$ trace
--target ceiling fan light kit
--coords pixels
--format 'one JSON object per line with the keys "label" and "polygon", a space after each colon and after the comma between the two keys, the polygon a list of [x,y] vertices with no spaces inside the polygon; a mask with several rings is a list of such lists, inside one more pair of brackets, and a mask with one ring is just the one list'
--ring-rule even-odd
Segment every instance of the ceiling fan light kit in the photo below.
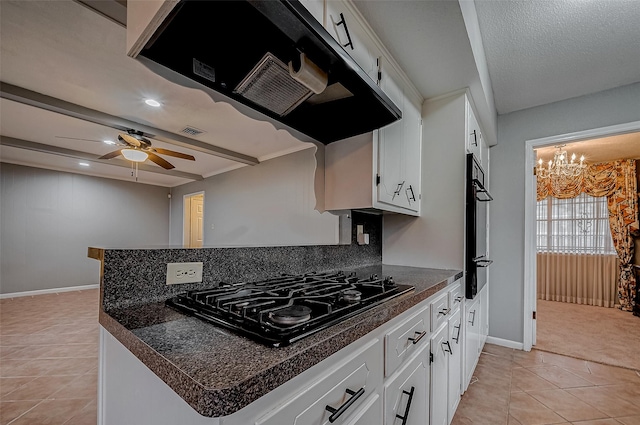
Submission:
{"label": "ceiling fan light kit", "polygon": [[133,162],[143,162],[148,158],[148,154],[145,152],[140,150],[134,149],[122,149],[121,152],[122,156],[126,159]]}

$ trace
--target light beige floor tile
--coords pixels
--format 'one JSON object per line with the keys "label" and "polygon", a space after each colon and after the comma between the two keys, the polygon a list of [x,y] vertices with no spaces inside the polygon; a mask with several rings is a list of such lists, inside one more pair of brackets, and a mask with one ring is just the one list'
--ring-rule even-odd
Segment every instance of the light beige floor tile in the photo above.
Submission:
{"label": "light beige floor tile", "polygon": [[47,400],[43,401],[23,415],[10,424],[12,425],[61,425],[68,421],[79,413],[89,402],[85,399],[63,399],[61,400]]}
{"label": "light beige floor tile", "polygon": [[543,353],[540,351],[535,349],[528,352],[524,351],[514,350],[513,356],[514,362],[514,366],[519,366],[523,367],[541,365],[543,364]]}
{"label": "light beige floor tile", "polygon": [[569,388],[591,386],[591,383],[568,371],[558,366],[550,365],[552,366],[543,366],[526,368],[531,372],[548,381],[560,388]]}
{"label": "light beige floor tile", "polygon": [[56,399],[67,398],[82,398],[95,399],[97,396],[97,374],[86,374],[75,378],[66,384],[68,385],[58,387],[57,391],[53,393],[51,397]]}
{"label": "light beige floor tile", "polygon": [[511,397],[509,405],[509,414],[523,425],[559,424],[567,421],[531,396],[525,393],[511,393]]}
{"label": "light beige floor tile", "polygon": [[36,378],[25,384],[19,388],[3,396],[3,401],[34,400],[42,400],[47,398],[72,382],[76,378],[73,376],[45,376]]}
{"label": "light beige floor tile", "polygon": [[34,377],[10,377],[8,378],[0,378],[0,398],[3,402],[5,399],[5,395],[10,393],[16,390],[22,386],[35,379]]}
{"label": "light beige floor tile", "polygon": [[636,383],[640,386],[640,376],[637,371],[629,369],[622,368],[596,363],[592,362],[588,362],[588,367],[592,375],[602,377],[606,377],[610,379],[615,379],[617,383],[621,381],[628,382],[632,382]]}
{"label": "light beige floor tile", "polygon": [[5,425],[21,415],[22,415],[37,405],[41,401],[24,401],[8,402],[2,401],[0,404],[0,425]]}
{"label": "light beige floor tile", "polygon": [[75,415],[67,422],[64,423],[64,425],[95,425],[97,422],[97,404],[96,400],[93,400],[79,412]]}
{"label": "light beige floor tile", "polygon": [[548,352],[543,352],[543,363],[558,366],[571,371],[579,371],[589,373],[588,362],[584,360],[560,355]]}
{"label": "light beige floor tile", "polygon": [[597,419],[608,418],[608,416],[602,412],[583,402],[574,396],[561,389],[556,390],[530,391],[528,394],[570,422]]}
{"label": "light beige floor tile", "polygon": [[640,425],[640,415],[633,415],[635,416],[619,417],[615,418],[617,421],[625,425]]}
{"label": "light beige floor tile", "polygon": [[640,414],[640,403],[632,403],[622,399],[615,394],[612,394],[611,390],[606,387],[588,387],[584,388],[577,388],[567,389],[566,391],[575,396],[581,400],[606,414],[610,417],[618,417],[631,416]]}
{"label": "light beige floor tile", "polygon": [[514,368],[512,371],[511,392],[549,389],[554,389],[558,388],[550,382],[537,375],[526,368]]}
{"label": "light beige floor tile", "polygon": [[610,418],[608,419],[603,419],[584,421],[577,422],[573,422],[573,425],[619,425],[620,423],[614,419]]}

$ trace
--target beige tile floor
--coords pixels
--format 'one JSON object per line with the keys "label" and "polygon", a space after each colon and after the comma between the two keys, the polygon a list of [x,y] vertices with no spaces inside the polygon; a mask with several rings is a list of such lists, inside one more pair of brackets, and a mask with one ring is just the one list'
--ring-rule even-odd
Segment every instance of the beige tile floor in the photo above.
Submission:
{"label": "beige tile floor", "polygon": [[98,342],[98,289],[0,300],[0,425],[41,425],[95,425],[97,421],[96,402],[97,390]]}
{"label": "beige tile floor", "polygon": [[579,425],[640,425],[640,373],[634,370],[611,366],[537,350],[527,352],[486,344],[468,391],[464,394],[453,421],[453,425],[481,424],[486,425],[501,424],[518,425],[574,424]]}
{"label": "beige tile floor", "polygon": [[[0,300],[0,425],[96,425],[98,327],[97,322],[98,294],[97,289],[49,295]],[[564,424],[593,425],[640,425],[640,375],[634,371],[535,350],[528,353],[487,344],[476,369],[473,381],[463,398],[453,421],[454,425],[523,425]]]}

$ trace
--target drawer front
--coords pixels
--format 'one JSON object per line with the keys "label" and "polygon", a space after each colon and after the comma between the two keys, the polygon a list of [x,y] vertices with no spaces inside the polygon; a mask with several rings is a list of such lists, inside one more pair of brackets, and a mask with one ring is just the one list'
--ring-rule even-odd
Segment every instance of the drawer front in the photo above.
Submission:
{"label": "drawer front", "polygon": [[400,368],[398,372],[386,381],[384,387],[384,425],[397,425],[401,424],[412,425],[423,425],[428,424],[429,412],[429,393],[430,371],[429,359],[430,349],[428,342],[422,348],[419,354]]}
{"label": "drawer front", "polygon": [[286,402],[258,420],[256,425],[303,425],[348,424],[354,414],[360,413],[360,409],[367,405],[371,395],[375,393],[377,385],[382,382],[382,356],[383,352],[379,338],[375,339],[344,361],[336,368],[326,374],[308,388],[300,388],[299,394]]}
{"label": "drawer front", "polygon": [[389,376],[412,354],[428,343],[430,330],[430,321],[429,306],[425,306],[424,308],[400,324],[385,335],[385,376]]}
{"label": "drawer front", "polygon": [[432,302],[430,306],[431,312],[431,332],[435,331],[442,323],[446,322],[450,314],[451,310],[449,306],[449,297],[448,291],[436,297]]}
{"label": "drawer front", "polygon": [[448,293],[449,301],[449,306],[454,313],[458,308],[459,309],[461,305],[465,298],[464,290],[461,283],[455,283]]}

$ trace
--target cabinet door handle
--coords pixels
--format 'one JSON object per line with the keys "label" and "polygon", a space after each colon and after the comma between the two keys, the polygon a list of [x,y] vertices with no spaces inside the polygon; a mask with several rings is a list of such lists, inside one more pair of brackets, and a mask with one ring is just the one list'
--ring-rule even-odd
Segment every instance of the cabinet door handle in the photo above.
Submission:
{"label": "cabinet door handle", "polygon": [[450,308],[445,308],[447,309],[442,309],[438,314],[438,315],[442,315],[444,316],[448,315],[451,310]]}
{"label": "cabinet door handle", "polygon": [[[449,341],[444,341],[446,342],[442,342],[442,345],[443,351],[447,352],[452,355],[452,349],[450,344]],[[446,344],[447,348],[444,347]]]}
{"label": "cabinet door handle", "polygon": [[344,47],[350,47],[352,51],[354,48],[350,35],[345,19],[342,12],[340,15],[341,20],[337,23],[336,22],[336,26],[343,25],[345,30],[345,31],[348,41],[347,43],[342,46]]}
{"label": "cabinet door handle", "polygon": [[456,302],[461,302],[463,298],[462,296],[458,296],[453,300]]}
{"label": "cabinet door handle", "polygon": [[470,320],[469,322],[473,327],[475,320],[475,316],[476,310],[474,310],[470,312],[472,316],[471,322]]}
{"label": "cabinet door handle", "polygon": [[477,133],[475,129],[470,135],[474,136],[473,137],[473,142],[474,146],[477,146]]}
{"label": "cabinet door handle", "polygon": [[336,409],[331,406],[327,405],[326,410],[332,413],[329,418],[329,422],[332,423],[336,421],[355,401],[363,395],[365,391],[364,386],[356,392],[346,388],[346,393],[351,396],[346,402]]}
{"label": "cabinet door handle", "polygon": [[[425,336],[427,332],[426,331],[418,332],[420,331],[415,331],[414,333],[414,337],[412,338],[408,338],[409,341],[412,341],[412,344],[416,344]],[[418,334],[416,337],[415,334]]]}
{"label": "cabinet door handle", "polygon": [[392,201],[395,197],[395,196],[399,195],[403,186],[405,183],[405,181],[402,182],[397,184],[398,185],[396,190],[394,192],[392,197]]}
{"label": "cabinet door handle", "polygon": [[403,394],[407,394],[409,396],[405,410],[405,412],[403,416],[396,414],[396,417],[401,419],[402,421],[402,425],[406,425],[411,404],[414,393],[415,388],[416,387],[412,386],[410,391],[408,392],[404,390],[403,389]]}
{"label": "cabinet door handle", "polygon": [[454,325],[454,329],[457,329],[457,333],[455,338],[453,338],[457,344],[459,343],[459,339],[461,328],[461,326],[459,325],[455,326]]}
{"label": "cabinet door handle", "polygon": [[[409,202],[414,201],[414,202],[416,201],[414,192],[411,184],[409,187],[405,190],[407,198]],[[411,193],[409,196],[409,192]]]}

